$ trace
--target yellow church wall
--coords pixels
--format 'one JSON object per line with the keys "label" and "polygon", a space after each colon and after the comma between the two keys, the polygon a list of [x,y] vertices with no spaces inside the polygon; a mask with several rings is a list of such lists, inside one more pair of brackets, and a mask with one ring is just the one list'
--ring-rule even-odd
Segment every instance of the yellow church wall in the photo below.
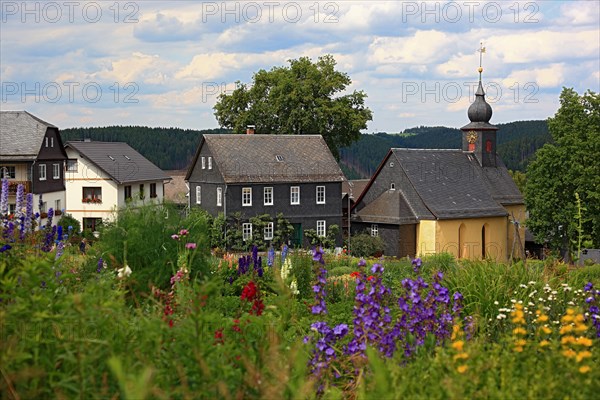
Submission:
{"label": "yellow church wall", "polygon": [[417,226],[417,230],[416,234],[417,238],[417,243],[416,254],[420,256],[428,255],[429,254],[433,254],[437,252],[436,239],[436,225],[437,221],[433,220],[421,220]]}
{"label": "yellow church wall", "polygon": [[[456,220],[443,220],[437,221],[436,228],[436,252],[446,252],[452,254],[457,258],[480,259],[485,258],[482,249],[482,240],[485,239],[485,257],[500,261],[506,261],[509,253],[507,253],[507,226],[508,222],[506,217],[496,217],[492,218],[480,218]],[[483,235],[482,229],[485,225],[485,235]]]}
{"label": "yellow church wall", "polygon": [[[509,214],[509,218],[512,222],[513,214],[516,221],[520,223],[519,229],[520,243],[521,250],[522,250],[524,254],[525,238],[525,229],[524,222],[526,218],[526,210],[524,205],[508,205],[504,207]],[[509,223],[507,227],[507,248],[508,250],[507,257],[509,257],[513,248],[513,243],[515,243],[515,248],[512,254],[516,258],[520,258],[520,251],[517,246],[519,246],[515,240],[515,231],[513,223]]]}

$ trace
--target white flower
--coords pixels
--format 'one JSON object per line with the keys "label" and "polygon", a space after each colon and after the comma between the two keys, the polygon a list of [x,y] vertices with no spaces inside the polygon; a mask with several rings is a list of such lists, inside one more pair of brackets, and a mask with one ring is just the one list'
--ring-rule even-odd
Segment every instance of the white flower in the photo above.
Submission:
{"label": "white flower", "polygon": [[534,281],[529,281],[528,284],[530,285],[534,285],[537,283]]}
{"label": "white flower", "polygon": [[299,290],[297,288],[297,281],[294,279],[290,284],[290,289],[292,293],[292,294],[297,295],[299,294]]}
{"label": "white flower", "polygon": [[512,304],[516,303],[516,300],[515,299],[511,299],[511,303],[514,303]]}
{"label": "white flower", "polygon": [[281,269],[281,276],[282,280],[287,280],[285,279],[289,276],[292,267],[290,258],[288,256],[284,262],[284,263]]}
{"label": "white flower", "polygon": [[505,314],[500,314],[496,317],[498,320],[501,320],[507,317],[506,316]]}
{"label": "white flower", "polygon": [[528,302],[528,306],[534,306],[535,304],[531,302]]}
{"label": "white flower", "polygon": [[522,288],[527,288],[527,285],[523,284],[518,285]]}
{"label": "white flower", "polygon": [[494,301],[494,304],[497,305],[500,303],[498,301]]}
{"label": "white flower", "polygon": [[126,266],[117,270],[118,274],[118,278],[121,278],[130,276],[132,272],[128,265],[124,265]]}

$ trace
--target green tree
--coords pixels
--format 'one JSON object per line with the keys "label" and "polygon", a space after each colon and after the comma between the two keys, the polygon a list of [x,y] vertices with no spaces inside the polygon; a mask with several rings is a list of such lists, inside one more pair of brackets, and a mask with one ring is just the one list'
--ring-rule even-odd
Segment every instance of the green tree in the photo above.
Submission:
{"label": "green tree", "polygon": [[[572,89],[564,88],[559,98],[561,106],[553,118],[549,118],[547,125],[555,143],[548,143],[536,153],[535,160],[528,166],[525,193],[526,205],[529,212],[528,226],[539,242],[547,241],[552,247],[565,250],[567,258],[571,254],[580,234],[589,237],[596,248],[600,246],[600,96],[590,90],[581,96]],[[582,208],[586,210],[580,221],[575,218],[578,212],[576,193],[579,195]]]}
{"label": "green tree", "polygon": [[525,190],[526,180],[526,176],[524,173],[517,170],[509,170],[509,173],[518,188],[521,192],[522,194]]}
{"label": "green tree", "polygon": [[254,74],[251,86],[237,82],[237,88],[230,94],[221,93],[214,109],[217,120],[222,127],[233,129],[234,133],[243,133],[248,125],[255,125],[257,134],[322,134],[335,157],[339,158],[338,148],[348,146],[360,138],[360,130],[367,128],[367,121],[372,120],[372,111],[364,105],[366,94],[361,90],[340,96],[352,82],[348,74],[334,70],[336,63],[332,55],[324,55],[314,64],[310,58],[304,57],[294,60],[289,60],[289,67],[273,67],[270,71],[260,70]]}

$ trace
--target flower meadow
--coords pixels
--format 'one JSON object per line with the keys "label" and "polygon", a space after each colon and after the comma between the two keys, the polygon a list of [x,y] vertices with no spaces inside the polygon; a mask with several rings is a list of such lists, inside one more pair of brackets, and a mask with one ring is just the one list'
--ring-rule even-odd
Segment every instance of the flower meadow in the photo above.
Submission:
{"label": "flower meadow", "polygon": [[77,245],[70,245],[69,238],[77,234],[48,223],[40,226],[25,197],[21,206],[23,221],[8,220],[3,213],[0,261],[0,391],[2,398],[123,398],[127,399],[350,398],[595,398],[600,388],[599,339],[600,266],[573,269],[551,260],[506,265],[487,262],[465,262],[443,254],[416,259],[357,259],[344,254],[336,256],[320,248],[307,249],[273,248],[262,254],[250,243],[246,252],[213,256],[208,246],[208,228],[204,214],[182,216],[167,205],[122,210],[117,223],[108,223],[83,255]]}

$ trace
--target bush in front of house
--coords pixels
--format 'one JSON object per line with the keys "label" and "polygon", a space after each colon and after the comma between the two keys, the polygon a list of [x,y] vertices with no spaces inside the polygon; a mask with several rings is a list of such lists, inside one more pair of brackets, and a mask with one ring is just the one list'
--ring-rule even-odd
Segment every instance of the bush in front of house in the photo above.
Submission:
{"label": "bush in front of house", "polygon": [[[367,233],[361,233],[351,237],[350,240],[350,244],[351,254],[356,257],[369,257],[378,256],[382,254],[384,249],[384,243],[381,237],[377,236],[372,236]],[[346,241],[346,245],[348,244]]]}

